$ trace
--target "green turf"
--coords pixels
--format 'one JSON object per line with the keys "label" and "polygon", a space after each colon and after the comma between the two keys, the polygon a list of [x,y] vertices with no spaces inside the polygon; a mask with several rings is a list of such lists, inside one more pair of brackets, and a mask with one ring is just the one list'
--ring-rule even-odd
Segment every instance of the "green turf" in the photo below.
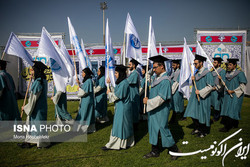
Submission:
{"label": "green turf", "polygon": [[[151,150],[151,146],[149,142],[147,130],[147,122],[140,122],[139,130],[135,135],[136,141],[136,145],[130,149],[118,151],[109,151],[105,152],[100,149],[103,146],[108,142],[112,125],[114,105],[112,104],[108,106],[108,114],[111,121],[105,124],[96,124],[97,132],[88,135],[88,141],[83,143],[54,143],[53,146],[48,149],[37,149],[33,147],[29,149],[22,149],[17,146],[16,143],[0,143],[0,166],[49,166],[53,167],[62,166],[139,166],[167,166],[171,167],[186,166],[192,166],[213,167],[222,166],[222,156],[210,156],[211,151],[190,156],[182,157],[175,161],[171,161],[168,153],[166,149],[161,152],[160,157],[156,158],[144,159],[142,157]],[[175,125],[170,125],[170,129],[178,145],[182,152],[191,152],[196,150],[209,148],[211,144],[215,141],[219,142],[241,128],[243,129],[238,135],[227,141],[227,148],[229,149],[239,143],[239,138],[242,138],[244,146],[250,143],[250,98],[245,97],[242,108],[242,120],[240,121],[239,128],[231,130],[230,132],[224,133],[217,132],[219,128],[224,127],[218,122],[211,125],[211,131],[209,135],[204,138],[200,138],[190,135],[192,124],[191,118],[185,121],[179,121]],[[242,160],[240,158],[236,158],[235,155],[237,150],[233,150],[225,159],[225,166],[250,166],[250,159]],[[79,101],[68,101],[68,109],[73,118],[76,118]],[[54,106],[49,98],[48,101],[48,120],[54,120]],[[22,104],[23,100],[19,100],[18,102],[19,108]],[[203,160],[202,161],[201,156],[207,156],[207,159]],[[188,141],[188,144],[182,144],[183,141]],[[185,100],[185,105],[188,103]]]}

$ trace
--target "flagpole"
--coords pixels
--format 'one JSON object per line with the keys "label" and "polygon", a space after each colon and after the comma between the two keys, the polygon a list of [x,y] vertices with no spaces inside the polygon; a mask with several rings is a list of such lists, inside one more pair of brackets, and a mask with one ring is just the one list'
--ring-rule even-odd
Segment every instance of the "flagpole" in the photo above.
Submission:
{"label": "flagpole", "polygon": [[2,54],[1,60],[3,60],[5,54],[4,50]]}
{"label": "flagpole", "polygon": [[[25,106],[27,98],[28,93],[30,86],[32,78],[32,75],[29,80],[28,86],[26,92],[23,104],[22,108]],[[20,115],[21,119],[23,114],[23,109],[21,112],[21,117]],[[36,56],[34,61],[36,61],[36,60],[38,56]]]}
{"label": "flagpole", "polygon": [[[151,43],[151,34],[152,22],[152,18],[150,15],[149,26],[149,30],[148,43],[147,58],[146,72],[146,76],[144,77],[146,77],[145,82],[145,96],[144,96],[146,99],[147,95],[147,85],[148,77],[148,73],[149,59],[148,61],[150,53],[151,49],[150,51]],[[146,104],[144,104],[143,114],[144,113],[145,115],[146,109]]]}
{"label": "flagpole", "polygon": [[72,43],[71,46],[71,48],[73,56],[74,64],[76,77],[76,82],[77,80],[78,82],[77,81],[78,84],[80,86],[78,78],[77,73],[77,71],[75,59],[73,47]]}
{"label": "flagpole", "polygon": [[125,45],[125,41],[126,33],[124,33],[123,47],[122,58],[124,67],[126,63],[125,62],[125,48],[126,50]]}
{"label": "flagpole", "polygon": [[[191,73],[194,77],[193,71],[191,65],[192,64],[189,64],[190,66]],[[196,91],[197,89],[197,88],[195,80],[193,80],[195,88]],[[198,102],[200,102],[200,99],[198,93],[197,96]]]}

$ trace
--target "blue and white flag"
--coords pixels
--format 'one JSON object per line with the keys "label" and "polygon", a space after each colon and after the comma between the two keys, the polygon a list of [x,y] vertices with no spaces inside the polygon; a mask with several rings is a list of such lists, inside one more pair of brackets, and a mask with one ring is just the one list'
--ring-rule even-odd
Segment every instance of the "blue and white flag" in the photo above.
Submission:
{"label": "blue and white flag", "polygon": [[28,52],[23,46],[20,41],[17,37],[12,31],[11,33],[5,48],[4,53],[8,53],[7,54],[16,56],[21,58],[31,66],[33,65],[33,64],[32,60],[33,61],[32,57]]}
{"label": "blue and white flag", "polygon": [[84,44],[82,38],[81,40],[81,45],[83,52],[85,60],[85,61],[87,64],[87,65],[92,72],[92,65],[88,55],[85,49]]}
{"label": "blue and white flag", "polygon": [[63,60],[65,65],[66,65],[69,75],[68,80],[68,84],[72,86],[76,84],[76,76],[74,65],[72,61],[64,43],[63,40],[60,40],[60,48],[63,58],[62,56],[62,60]]}
{"label": "blue and white flag", "polygon": [[52,71],[53,78],[56,88],[57,91],[66,92],[66,87],[69,75],[67,68],[62,59],[63,55],[60,50],[60,49],[53,39],[52,40],[51,36],[44,27],[43,27],[39,44],[38,51],[37,51],[39,56],[43,55],[44,56],[48,56],[50,61],[50,67]]}
{"label": "blue and white flag", "polygon": [[78,56],[80,64],[81,69],[83,69],[87,67],[87,65],[84,55],[82,48],[80,44],[77,36],[75,32],[74,28],[71,23],[69,16],[68,19],[68,25],[69,29],[70,41],[71,45],[73,45],[75,49],[76,53],[77,57]]}
{"label": "blue and white flag", "polygon": [[192,72],[194,72],[194,68],[195,70],[193,63],[195,58],[189,47],[186,42],[186,41],[185,37],[184,40],[183,55],[181,63],[180,75],[179,86],[178,90],[185,95],[188,100],[190,97],[190,86],[192,83],[191,76],[193,75]]}
{"label": "blue and white flag", "polygon": [[136,29],[130,16],[128,12],[126,22],[125,29],[124,33],[126,34],[126,42],[125,57],[130,58],[132,58],[136,60],[140,63],[142,63],[142,52],[140,39],[137,33]]}
{"label": "blue and white flag", "polygon": [[107,82],[106,82],[108,78],[110,79],[111,83],[112,86],[115,87],[115,81],[116,81],[114,73],[115,73],[115,68],[114,64],[115,64],[114,54],[114,50],[112,44],[112,42],[109,30],[108,20],[107,18],[106,24],[106,28],[105,45],[106,54],[105,59],[105,82],[107,86],[108,86]]}

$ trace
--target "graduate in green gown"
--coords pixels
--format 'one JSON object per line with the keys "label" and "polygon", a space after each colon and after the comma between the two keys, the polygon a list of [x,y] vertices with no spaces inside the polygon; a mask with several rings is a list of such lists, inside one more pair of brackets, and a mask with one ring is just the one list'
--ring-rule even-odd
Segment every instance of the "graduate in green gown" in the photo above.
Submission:
{"label": "graduate in green gown", "polygon": [[222,102],[224,95],[224,86],[222,85],[221,78],[225,83],[225,76],[226,72],[225,70],[221,68],[221,62],[224,60],[220,57],[215,57],[217,58],[212,58],[214,59],[213,64],[215,68],[219,74],[220,75],[219,77],[214,69],[212,69],[212,73],[214,81],[214,85],[213,90],[211,93],[211,106],[212,106],[214,110],[213,121],[215,122],[219,120],[220,118],[220,113]]}
{"label": "graduate in green gown", "polygon": [[127,79],[129,83],[130,89],[130,95],[133,108],[132,106],[131,110],[133,111],[133,116],[134,130],[137,130],[139,121],[140,102],[139,89],[140,82],[140,78],[138,73],[136,69],[136,68],[139,63],[138,61],[132,58],[130,62],[129,63],[129,69],[131,73],[130,74]]}
{"label": "graduate in green gown", "polygon": [[41,132],[39,127],[41,124],[40,120],[46,122],[47,120],[47,86],[46,75],[44,74],[44,70],[48,67],[42,63],[43,62],[35,61],[34,60],[34,64],[30,70],[31,76],[34,77],[34,81],[31,86],[30,91],[30,96],[26,105],[22,107],[22,109],[26,114],[27,115],[26,124],[32,126],[36,126],[37,132],[27,132],[27,136],[33,136],[33,138],[27,138],[26,136],[25,143],[18,144],[19,146],[23,148],[27,148],[31,147],[30,143],[36,144],[38,148],[47,147],[48,147],[50,143],[48,139],[39,138],[35,138],[35,135],[36,136],[48,135],[48,133],[42,130]]}
{"label": "graduate in green gown", "polygon": [[[144,98],[143,101],[147,106],[148,118],[149,141],[152,146],[152,150],[148,154],[144,155],[144,158],[158,157],[160,153],[159,145],[159,134],[161,137],[162,148],[163,147],[169,148],[169,151],[175,152],[179,152],[179,150],[175,143],[171,133],[168,127],[168,120],[171,104],[171,83],[170,79],[167,75],[165,68],[164,61],[169,60],[161,55],[156,56],[148,58],[153,61],[153,70],[156,75],[151,85],[151,89],[149,93],[149,98]],[[171,156],[171,160],[176,160],[178,156]]]}
{"label": "graduate in green gown", "polygon": [[83,80],[81,86],[79,80],[77,80],[77,81],[80,86],[78,93],[78,95],[77,95],[80,99],[79,109],[78,113],[76,117],[76,121],[80,121],[78,122],[82,125],[86,125],[87,127],[87,131],[88,133],[92,133],[96,131],[95,124],[95,119],[94,100],[94,94],[92,76],[90,76],[94,74],[92,72],[88,67],[82,70],[82,74]]}
{"label": "graduate in green gown", "polygon": [[[194,61],[194,65],[197,70],[194,77],[193,75],[192,78],[194,84],[194,80],[196,82],[197,90],[195,90],[195,86],[193,86],[191,95],[184,115],[186,117],[191,117],[195,126],[194,129],[191,134],[193,135],[197,134],[197,137],[203,138],[204,137],[209,133],[210,122],[211,108],[210,110],[211,104],[211,93],[210,93],[213,89],[213,85],[214,85],[212,73],[206,68],[203,67],[203,62],[206,61],[206,58],[202,56],[196,54],[195,57]],[[199,97],[200,101],[198,101],[197,94]]]}
{"label": "graduate in green gown", "polygon": [[[131,111],[132,105],[130,95],[130,87],[128,82],[126,78],[126,67],[122,65],[116,65],[115,72],[115,76],[117,79],[115,83],[116,83],[116,85],[114,89],[114,92],[111,92],[109,88],[107,91],[108,97],[109,98],[109,102],[114,102],[115,104],[115,108],[113,124],[109,141],[104,147],[101,148],[104,150],[108,150],[112,149],[116,150],[125,149],[134,146],[135,142],[134,140],[133,123],[133,116],[132,109]],[[110,80],[108,78],[107,83],[110,83]]]}
{"label": "graduate in green gown", "polygon": [[[140,98],[140,114],[141,120],[147,120],[147,114],[144,114],[143,112],[144,108],[143,99],[145,96],[145,86],[146,76],[145,78],[146,74],[146,66],[142,66],[142,78],[140,84],[139,92]],[[148,75],[147,88],[147,93],[146,97],[150,96],[149,95],[149,85],[150,75]],[[149,69],[148,70],[149,72]]]}
{"label": "graduate in green gown", "polygon": [[54,93],[52,97],[51,98],[51,99],[55,105],[55,117],[57,121],[58,124],[61,124],[63,120],[64,122],[65,120],[65,124],[66,123],[72,124],[73,122],[73,120],[70,114],[68,113],[67,108],[67,100],[66,89],[65,92],[59,91],[57,91],[55,85],[54,87]]}
{"label": "graduate in green gown", "polygon": [[[234,127],[234,128],[238,128],[239,121],[241,118],[241,109],[244,95],[245,87],[246,83],[247,85],[247,80],[245,74],[241,71],[236,69],[238,59],[232,58],[228,60],[228,68],[227,66],[228,71],[226,73],[226,81],[225,83],[229,90],[225,92],[223,102],[222,111],[221,109],[222,123],[224,124],[224,128],[223,128],[218,131],[223,132],[227,132]],[[232,96],[234,97],[230,97],[230,93]]]}
{"label": "graduate in green gown", "polygon": [[110,121],[107,115],[107,93],[106,95],[107,88],[105,82],[105,67],[101,66],[98,70],[97,75],[98,73],[98,76],[95,88],[94,87],[95,101],[95,116],[98,122],[103,123]]}
{"label": "graduate in green gown", "polygon": [[178,60],[172,60],[172,67],[173,71],[170,77],[171,78],[171,82],[172,96],[171,107],[173,111],[173,113],[171,119],[169,123],[174,123],[176,118],[176,114],[179,113],[181,114],[181,119],[183,119],[184,109],[184,100],[183,95],[182,93],[178,91],[179,84],[180,72],[180,59],[176,59]]}
{"label": "graduate in green gown", "polygon": [[13,79],[10,74],[6,72],[7,61],[1,60],[0,61],[0,121],[2,121],[21,120],[19,111],[15,94],[15,85]]}

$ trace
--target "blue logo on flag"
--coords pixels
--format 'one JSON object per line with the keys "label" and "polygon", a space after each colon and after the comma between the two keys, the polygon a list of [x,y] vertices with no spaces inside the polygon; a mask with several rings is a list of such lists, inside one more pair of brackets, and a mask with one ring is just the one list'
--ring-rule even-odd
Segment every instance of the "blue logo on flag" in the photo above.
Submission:
{"label": "blue logo on flag", "polygon": [[107,55],[106,53],[105,61],[106,59],[105,64],[106,69],[107,67],[107,61],[109,65],[109,69],[113,69],[115,67],[113,66],[114,62],[113,64],[114,61],[112,57]]}
{"label": "blue logo on flag", "polygon": [[61,69],[61,67],[59,65],[54,59],[50,58],[50,66],[51,64],[50,68],[53,70],[51,71],[57,71]]}
{"label": "blue logo on flag", "polygon": [[138,38],[132,34],[130,36],[130,42],[132,46],[136,49],[140,49],[141,47],[141,46],[140,42]]}

